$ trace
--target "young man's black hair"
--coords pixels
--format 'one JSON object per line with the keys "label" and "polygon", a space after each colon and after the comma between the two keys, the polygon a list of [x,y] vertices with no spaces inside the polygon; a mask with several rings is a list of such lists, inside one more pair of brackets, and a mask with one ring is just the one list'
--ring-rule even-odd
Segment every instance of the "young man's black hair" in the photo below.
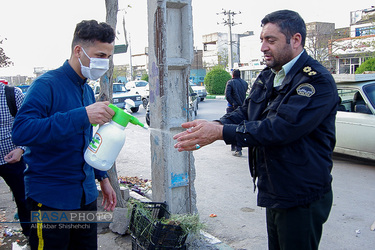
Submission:
{"label": "young man's black hair", "polygon": [[106,23],[103,22],[99,23],[95,20],[84,20],[76,25],[76,27],[72,43],[72,48],[80,42],[89,42],[94,43],[92,42],[99,41],[105,43],[111,43],[113,42],[115,38],[115,34],[114,30],[111,26]]}

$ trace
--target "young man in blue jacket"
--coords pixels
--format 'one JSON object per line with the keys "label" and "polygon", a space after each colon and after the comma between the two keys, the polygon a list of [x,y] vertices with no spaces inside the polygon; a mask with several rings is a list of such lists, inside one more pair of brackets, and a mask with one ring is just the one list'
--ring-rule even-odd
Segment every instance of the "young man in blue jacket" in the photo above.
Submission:
{"label": "young man in blue jacket", "polygon": [[[92,137],[92,124],[103,124],[110,121],[115,112],[108,107],[109,102],[95,102],[93,90],[87,83],[88,78],[94,80],[98,79],[108,70],[109,58],[113,54],[115,32],[108,24],[90,20],[77,24],[74,34],[71,57],[60,68],[47,72],[35,80],[30,88],[22,106],[17,115],[14,123],[12,138],[16,145],[24,145],[28,147],[24,155],[27,166],[25,173],[25,186],[28,205],[31,211],[89,211],[96,212],[97,208],[96,202],[98,193],[95,178],[99,180],[103,194],[104,209],[113,210],[116,204],[116,195],[110,184],[105,172],[96,171],[84,161],[84,152]],[[97,249],[97,230],[96,223],[80,224],[52,224],[38,223],[31,226],[30,239],[30,245],[32,249]]]}
{"label": "young man in blue jacket", "polygon": [[269,249],[318,249],[323,225],[328,218],[332,204],[331,176],[332,162],[331,156],[335,145],[335,117],[339,100],[335,83],[330,73],[320,64],[309,56],[304,49],[306,34],[306,26],[299,14],[293,11],[283,10],[270,13],[262,20],[261,47],[267,67],[260,73],[243,105],[232,113],[224,115],[219,121],[210,122],[199,120],[182,124],[186,131],[173,137],[178,140],[175,146],[179,151],[196,150],[217,140],[223,140],[228,144],[236,143],[249,149],[249,162],[251,173],[258,188],[258,205],[266,208],[268,240]]}

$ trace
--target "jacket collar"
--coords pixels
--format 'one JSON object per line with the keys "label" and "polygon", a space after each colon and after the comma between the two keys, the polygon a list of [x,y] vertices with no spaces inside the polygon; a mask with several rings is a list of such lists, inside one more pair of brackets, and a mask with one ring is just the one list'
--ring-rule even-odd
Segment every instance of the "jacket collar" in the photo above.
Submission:
{"label": "jacket collar", "polygon": [[279,88],[279,90],[285,89],[283,88],[288,85],[290,85],[289,84],[297,73],[301,71],[309,57],[306,51],[304,50],[299,56],[298,60],[294,63],[293,67],[291,67],[289,71],[286,75],[283,81],[283,83]]}
{"label": "jacket collar", "polygon": [[87,81],[87,79],[82,79],[74,70],[70,65],[68,61],[69,60],[66,60],[63,65],[62,67],[64,71],[72,82],[73,82],[79,86],[80,86],[86,83]]}

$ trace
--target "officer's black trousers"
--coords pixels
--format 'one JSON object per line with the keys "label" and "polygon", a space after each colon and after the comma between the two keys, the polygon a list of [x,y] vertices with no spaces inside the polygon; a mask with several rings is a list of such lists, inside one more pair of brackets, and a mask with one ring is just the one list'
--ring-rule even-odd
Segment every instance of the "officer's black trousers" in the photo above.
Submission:
{"label": "officer's black trousers", "polygon": [[331,191],[324,195],[321,199],[314,202],[308,205],[285,209],[269,208],[266,209],[268,240],[269,250],[314,250],[318,249],[320,240],[321,238],[323,225],[328,218],[332,205],[333,196]]}

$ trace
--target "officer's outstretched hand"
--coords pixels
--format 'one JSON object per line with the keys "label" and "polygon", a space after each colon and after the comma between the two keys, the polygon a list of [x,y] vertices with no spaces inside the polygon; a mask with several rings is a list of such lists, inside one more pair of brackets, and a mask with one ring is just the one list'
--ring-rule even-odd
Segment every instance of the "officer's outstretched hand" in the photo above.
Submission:
{"label": "officer's outstretched hand", "polygon": [[195,120],[191,122],[184,123],[180,126],[187,129],[187,130],[178,134],[177,134],[172,138],[178,141],[174,146],[179,152],[184,151],[191,151],[196,150],[202,147],[212,143],[217,140],[223,140],[222,130],[223,132],[223,125],[220,123],[215,121],[211,122],[204,120]]}

